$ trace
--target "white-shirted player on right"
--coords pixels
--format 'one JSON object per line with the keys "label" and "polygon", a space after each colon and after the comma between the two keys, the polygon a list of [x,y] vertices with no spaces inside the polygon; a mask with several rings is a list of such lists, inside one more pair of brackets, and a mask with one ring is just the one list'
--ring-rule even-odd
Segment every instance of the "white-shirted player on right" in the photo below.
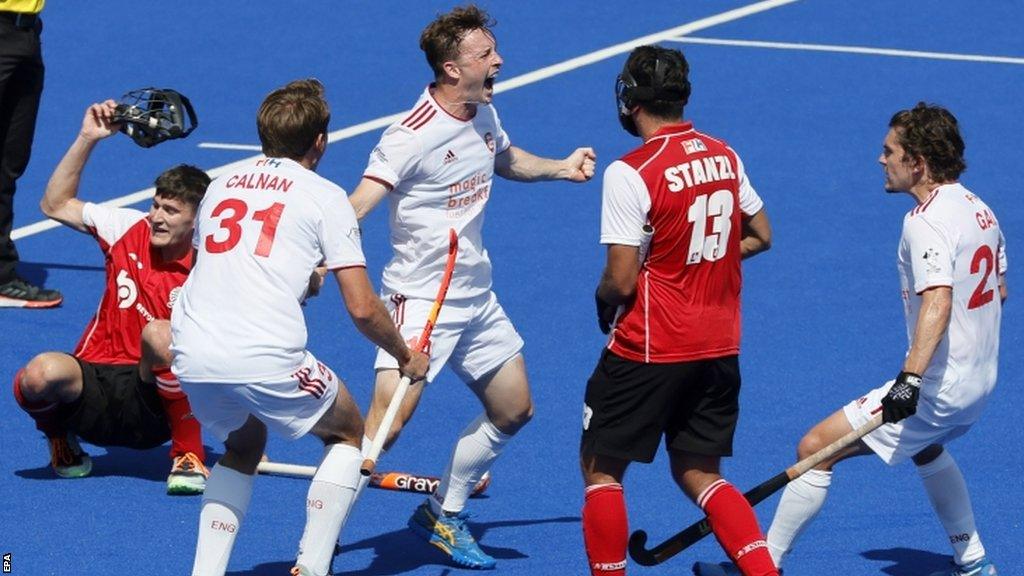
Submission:
{"label": "white-shirted player on right", "polygon": [[[493,174],[519,181],[563,179],[575,182],[589,181],[594,172],[594,152],[581,147],[563,160],[541,159],[511,144],[491,103],[495,78],[502,64],[487,14],[473,5],[438,16],[424,31],[419,41],[436,78],[405,117],[385,131],[351,200],[361,218],[386,196],[390,205],[390,237],[395,254],[383,274],[383,296],[404,336],[415,339],[425,322],[445,267],[449,228],[454,228],[460,236],[459,252],[449,291],[430,342],[430,381],[445,363],[474,391],[486,409],[463,431],[436,493],[416,510],[408,526],[466,568],[491,568],[496,561],[481,550],[466,527],[463,509],[469,494],[511,438],[531,418],[533,407],[524,363],[520,353],[523,342],[491,290],[491,265],[481,237],[485,207],[492,192]],[[384,350],[377,357],[376,389],[366,422],[367,437],[374,437],[399,380],[394,359]],[[385,444],[391,445],[418,403],[423,387],[414,385],[404,399]]]}
{"label": "white-shirted player on right", "polygon": [[[855,444],[786,486],[767,537],[770,551],[777,565],[792,548],[795,540],[823,506],[835,462],[874,452],[891,466],[912,458],[954,551],[953,566],[931,576],[995,576],[997,570],[987,557],[978,535],[966,483],[954,459],[942,445],[964,434],[979,418],[996,381],[1002,300],[1006,299],[1004,239],[993,211],[980,199],[957,181],[966,164],[963,159],[964,146],[955,117],[942,107],[920,103],[912,109],[900,111],[892,117],[879,160],[884,167],[886,191],[909,193],[918,203],[905,217],[898,253],[898,264],[910,346],[898,377],[844,407],[814,427],[798,445],[798,458],[806,458],[882,412],[884,424]],[[699,575],[723,574],[724,566],[701,564],[694,567]]]}
{"label": "white-shirted player on right", "polygon": [[338,377],[306,349],[308,335],[300,303],[321,285],[322,275],[315,271],[319,265],[334,273],[353,323],[368,339],[401,359],[401,371],[415,380],[424,377],[429,363],[425,354],[410,351],[378,298],[366,274],[357,221],[343,190],[314,172],[326,148],[330,112],[318,80],[295,81],[269,94],[262,104],[256,121],[265,158],[249,161],[213,181],[196,217],[197,263],[181,291],[171,318],[173,369],[190,398],[196,418],[225,445],[225,453],[212,470],[203,496],[193,576],[224,575],[234,540],[250,501],[255,471],[265,447],[268,429],[292,440],[310,432],[325,443],[324,455],[313,477],[307,496],[307,519],[292,576],[323,576],[329,573],[338,534],[355,499],[360,473],[363,421],[357,406]]}

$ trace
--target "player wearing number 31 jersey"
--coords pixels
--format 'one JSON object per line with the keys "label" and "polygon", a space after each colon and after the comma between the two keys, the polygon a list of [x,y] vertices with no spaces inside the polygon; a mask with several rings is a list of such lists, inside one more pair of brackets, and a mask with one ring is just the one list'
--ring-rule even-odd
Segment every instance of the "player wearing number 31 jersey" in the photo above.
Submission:
{"label": "player wearing number 31 jersey", "polygon": [[[187,283],[179,301],[182,313],[176,323],[175,348],[182,361],[175,364],[175,373],[184,381],[249,382],[280,379],[291,375],[303,361],[307,337],[301,306],[307,291],[311,271],[322,262],[330,270],[356,266],[365,267],[356,219],[343,189],[288,158],[262,158],[212,181],[198,215],[196,240],[199,253],[192,283]],[[193,295],[202,289],[202,299]],[[265,281],[269,273],[275,282]]]}
{"label": "player wearing number 31 jersey", "polygon": [[248,507],[257,466],[264,451],[268,428],[290,440],[311,432],[325,443],[324,455],[309,487],[307,520],[292,575],[323,575],[329,573],[337,536],[354,501],[358,484],[363,421],[357,406],[338,377],[306,349],[307,332],[300,304],[314,287],[319,291],[319,265],[333,272],[355,326],[373,342],[395,356],[402,371],[413,379],[423,378],[429,364],[426,355],[410,352],[367,278],[355,215],[342,189],[313,173],[326,149],[330,113],[320,82],[310,79],[293,82],[269,94],[261,106],[256,122],[265,158],[245,164],[213,181],[197,215],[196,228],[197,265],[183,288],[171,320],[175,371],[193,402],[194,413],[209,431],[225,442],[225,453],[211,472],[201,509],[193,576],[223,575],[241,522]]}

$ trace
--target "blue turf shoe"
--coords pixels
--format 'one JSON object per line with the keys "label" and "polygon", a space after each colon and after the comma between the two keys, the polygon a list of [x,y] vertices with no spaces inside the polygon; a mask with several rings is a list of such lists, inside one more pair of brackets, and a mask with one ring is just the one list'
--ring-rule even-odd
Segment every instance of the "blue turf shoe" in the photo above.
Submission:
{"label": "blue turf shoe", "polygon": [[[693,565],[692,569],[695,576],[741,576],[741,572],[733,563],[729,562],[715,563],[698,562]],[[783,572],[780,568],[779,573],[782,576]]]}
{"label": "blue turf shoe", "polygon": [[463,512],[455,516],[435,515],[428,502],[424,501],[415,511],[408,522],[408,526],[417,534],[448,555],[454,563],[460,566],[473,569],[493,569],[496,564],[496,560],[481,550],[466,525],[468,513]]}
{"label": "blue turf shoe", "polygon": [[968,565],[960,566],[954,563],[951,572],[949,569],[932,573],[931,576],[997,576],[998,574],[995,566],[984,557]]}

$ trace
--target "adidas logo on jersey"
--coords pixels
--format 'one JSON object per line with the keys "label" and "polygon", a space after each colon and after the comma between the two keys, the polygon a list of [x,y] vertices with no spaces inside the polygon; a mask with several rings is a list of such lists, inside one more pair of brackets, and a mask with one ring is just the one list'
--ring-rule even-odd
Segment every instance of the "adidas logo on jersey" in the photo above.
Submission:
{"label": "adidas logo on jersey", "polygon": [[458,159],[454,152],[450,148],[446,153],[443,160],[443,164],[447,165],[457,160]]}

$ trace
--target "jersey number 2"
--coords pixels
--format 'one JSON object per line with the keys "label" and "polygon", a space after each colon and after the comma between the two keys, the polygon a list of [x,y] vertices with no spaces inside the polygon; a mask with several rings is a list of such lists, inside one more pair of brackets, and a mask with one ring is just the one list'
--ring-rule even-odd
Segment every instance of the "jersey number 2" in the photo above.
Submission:
{"label": "jersey number 2", "polygon": [[[696,264],[702,260],[716,261],[724,257],[728,247],[728,240],[731,230],[731,218],[734,204],[732,192],[723,189],[716,191],[709,196],[704,194],[697,196],[688,211],[688,220],[692,225],[692,233],[688,251],[687,264]],[[709,216],[712,220],[711,233],[707,233],[707,223]]]}
{"label": "jersey number 2", "polygon": [[[242,199],[230,198],[222,201],[214,208],[211,214],[212,218],[223,217],[220,221],[220,228],[227,230],[227,237],[220,241],[214,239],[214,234],[206,235],[205,240],[205,248],[208,253],[221,253],[233,249],[241,239],[242,229],[239,223],[248,214],[248,206]],[[262,257],[268,257],[271,252],[278,224],[285,206],[281,203],[275,203],[266,209],[257,211],[252,214],[252,219],[262,222],[260,236],[253,254]]]}
{"label": "jersey number 2", "polygon": [[985,267],[981,280],[975,289],[968,303],[968,309],[975,309],[985,305],[992,301],[994,297],[994,290],[991,288],[986,289],[988,284],[988,280],[994,268],[995,260],[992,249],[987,245],[982,245],[977,250],[972,258],[970,269],[971,274],[978,274],[982,265]]}

